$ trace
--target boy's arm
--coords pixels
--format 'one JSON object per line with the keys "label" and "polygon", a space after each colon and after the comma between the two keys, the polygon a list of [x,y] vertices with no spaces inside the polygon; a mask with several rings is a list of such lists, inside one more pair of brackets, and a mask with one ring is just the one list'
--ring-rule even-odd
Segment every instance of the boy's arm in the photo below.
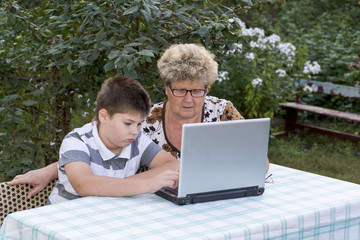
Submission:
{"label": "boy's arm", "polygon": [[49,184],[49,182],[58,178],[58,174],[57,167],[58,162],[55,162],[45,167],[27,172],[27,173],[19,175],[17,175],[14,179],[7,183],[8,185],[25,184],[29,184],[33,186],[33,189],[28,193],[27,197],[29,198],[35,195],[43,189]]}
{"label": "boy's arm", "polygon": [[69,163],[64,166],[66,174],[71,184],[77,193],[81,196],[90,196],[94,195],[99,196],[116,197],[137,195],[147,193],[153,193],[165,186],[173,187],[178,179],[178,161],[167,153],[163,154],[161,150],[155,157],[150,165],[152,169],[147,172],[149,173],[140,174],[130,177],[124,179],[118,178],[94,175],[89,165],[83,162],[73,162]]}
{"label": "boy's arm", "polygon": [[128,178],[143,179],[147,179],[162,173],[163,172],[169,170],[177,172],[177,177],[176,181],[173,182],[173,185],[167,185],[167,186],[175,188],[177,186],[178,182],[178,176],[180,165],[180,163],[178,159],[177,159],[167,152],[163,150],[162,150],[157,153],[149,166],[150,170],[143,172],[140,173],[130,177]]}

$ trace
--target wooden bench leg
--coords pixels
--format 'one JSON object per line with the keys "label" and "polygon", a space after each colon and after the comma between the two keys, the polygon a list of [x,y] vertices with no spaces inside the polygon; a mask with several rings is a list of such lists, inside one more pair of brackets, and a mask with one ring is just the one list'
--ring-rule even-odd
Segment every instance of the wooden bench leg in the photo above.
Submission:
{"label": "wooden bench leg", "polygon": [[298,111],[294,109],[286,108],[285,126],[285,131],[288,132],[286,133],[295,131],[298,113]]}

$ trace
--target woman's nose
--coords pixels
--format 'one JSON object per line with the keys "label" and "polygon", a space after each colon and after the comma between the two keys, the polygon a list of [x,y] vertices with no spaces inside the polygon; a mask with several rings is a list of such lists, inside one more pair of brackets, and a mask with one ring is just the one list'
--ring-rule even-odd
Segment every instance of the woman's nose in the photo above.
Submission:
{"label": "woman's nose", "polygon": [[189,93],[188,91],[184,97],[184,100],[188,102],[192,101],[193,100],[193,96],[192,98],[190,91]]}

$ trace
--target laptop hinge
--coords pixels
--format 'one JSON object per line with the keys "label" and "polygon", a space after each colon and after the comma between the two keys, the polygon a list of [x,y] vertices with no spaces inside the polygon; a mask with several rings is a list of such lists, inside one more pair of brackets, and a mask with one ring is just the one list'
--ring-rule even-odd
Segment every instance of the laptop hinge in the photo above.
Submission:
{"label": "laptop hinge", "polygon": [[264,188],[260,188],[257,186],[252,186],[250,187],[242,188],[226,190],[209,192],[202,193],[188,194],[186,197],[186,202],[189,203],[196,203],[203,202],[220,200],[227,199],[237,198],[251,196],[257,196],[263,194],[264,190]]}

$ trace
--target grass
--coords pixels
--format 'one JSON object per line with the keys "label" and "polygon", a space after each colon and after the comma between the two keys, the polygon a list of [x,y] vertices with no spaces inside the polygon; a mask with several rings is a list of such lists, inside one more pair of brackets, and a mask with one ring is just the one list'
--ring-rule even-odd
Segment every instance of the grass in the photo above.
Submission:
{"label": "grass", "polygon": [[269,152],[268,154],[270,162],[281,165],[338,179],[360,184],[360,151],[359,144],[354,143],[346,140],[342,140],[324,135],[318,134],[308,134],[305,132],[300,132],[300,133],[287,136],[288,137],[271,137],[269,143]]}

